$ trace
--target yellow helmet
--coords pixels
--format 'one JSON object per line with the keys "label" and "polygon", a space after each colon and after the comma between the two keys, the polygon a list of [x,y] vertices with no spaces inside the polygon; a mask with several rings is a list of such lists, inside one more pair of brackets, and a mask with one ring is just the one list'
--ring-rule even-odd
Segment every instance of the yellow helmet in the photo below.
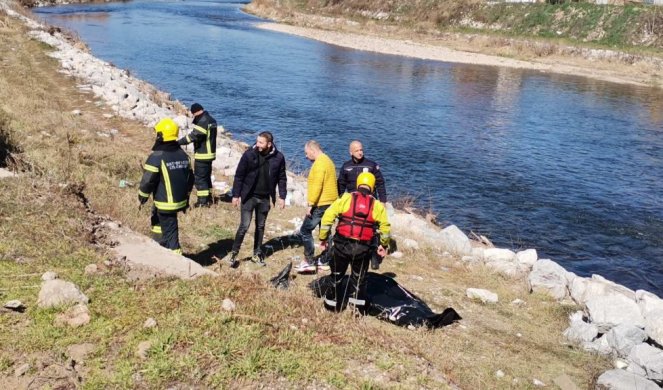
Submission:
{"label": "yellow helmet", "polygon": [[154,128],[156,133],[161,133],[162,135],[163,141],[170,141],[177,140],[179,133],[179,128],[175,121],[170,118],[164,118],[157,123]]}
{"label": "yellow helmet", "polygon": [[358,188],[362,185],[364,185],[370,187],[370,191],[373,192],[375,187],[375,177],[372,173],[368,172],[363,172],[357,176],[356,187]]}

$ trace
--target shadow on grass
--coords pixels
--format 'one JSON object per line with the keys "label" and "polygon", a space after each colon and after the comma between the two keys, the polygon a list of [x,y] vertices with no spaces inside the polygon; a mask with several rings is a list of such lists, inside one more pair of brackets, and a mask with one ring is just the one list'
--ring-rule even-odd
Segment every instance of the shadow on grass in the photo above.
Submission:
{"label": "shadow on grass", "polygon": [[232,249],[233,239],[227,238],[229,239],[223,239],[209,245],[208,248],[201,252],[197,253],[189,253],[184,255],[197,263],[203,266],[209,266],[217,263],[217,261],[212,257],[222,258],[226,256]]}
{"label": "shadow on grass", "polygon": [[279,251],[291,248],[299,247],[303,245],[301,236],[297,235],[286,235],[284,236],[276,237],[271,239],[263,244],[261,248],[262,252],[265,256],[265,257],[269,257]]}

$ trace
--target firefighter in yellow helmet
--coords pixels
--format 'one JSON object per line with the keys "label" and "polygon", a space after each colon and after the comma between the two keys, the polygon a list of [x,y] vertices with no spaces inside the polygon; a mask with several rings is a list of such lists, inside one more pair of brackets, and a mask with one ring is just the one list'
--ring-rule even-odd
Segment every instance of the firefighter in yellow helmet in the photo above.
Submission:
{"label": "firefighter in yellow helmet", "polygon": [[[374,248],[371,244],[377,229],[380,233],[380,244],[377,249],[378,255],[384,257],[390,241],[390,224],[387,217],[387,212],[383,204],[372,196],[375,188],[375,176],[369,172],[363,172],[357,177],[356,186],[357,190],[351,193],[345,193],[328,208],[322,218],[319,237],[323,251],[329,248],[328,239],[332,226],[337,218],[338,223],[330,252],[331,259],[330,264],[332,280],[335,286],[325,298],[325,307],[331,310],[340,311],[350,302],[360,311],[365,308],[365,277]],[[342,288],[342,280],[349,265],[351,268],[350,279],[346,290]]]}
{"label": "firefighter in yellow helmet", "polygon": [[188,208],[189,195],[193,187],[194,178],[189,157],[181,148],[177,141],[179,126],[170,118],[164,118],[156,124],[154,128],[156,133],[156,141],[144,166],[144,173],[140,184],[138,198],[142,206],[152,194],[154,205],[152,211],[152,232],[159,237],[158,241],[161,245],[178,253],[182,253],[179,241],[177,212],[184,211]]}

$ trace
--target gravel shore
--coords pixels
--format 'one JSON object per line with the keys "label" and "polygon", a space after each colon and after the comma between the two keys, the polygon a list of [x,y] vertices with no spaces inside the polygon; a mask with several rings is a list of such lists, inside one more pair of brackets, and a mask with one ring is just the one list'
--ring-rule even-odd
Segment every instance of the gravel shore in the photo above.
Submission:
{"label": "gravel shore", "polygon": [[611,58],[621,54],[602,50],[590,50],[595,58],[586,58],[586,56],[549,56],[524,60],[479,53],[473,51],[482,51],[480,48],[468,48],[472,51],[465,51],[454,49],[441,45],[404,39],[387,38],[344,31],[337,31],[275,23],[258,23],[257,28],[304,37],[335,45],[358,50],[430,60],[458,63],[492,66],[499,66],[544,72],[579,76],[617,83],[651,87],[657,84],[653,81],[661,76],[660,65],[655,59],[652,63],[643,61],[632,64],[622,63]]}

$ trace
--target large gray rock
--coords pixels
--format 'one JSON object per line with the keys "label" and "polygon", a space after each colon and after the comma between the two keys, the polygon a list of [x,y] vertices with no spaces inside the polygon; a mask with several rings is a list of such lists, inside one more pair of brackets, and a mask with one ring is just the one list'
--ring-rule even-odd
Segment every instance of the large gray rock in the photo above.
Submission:
{"label": "large gray rock", "polygon": [[563,334],[569,341],[580,344],[593,341],[598,336],[598,328],[593,324],[588,323],[583,320],[583,311],[579,311],[570,315],[570,324]]}
{"label": "large gray rock", "polygon": [[646,333],[641,329],[635,326],[628,324],[620,324],[609,330],[605,335],[609,345],[614,353],[621,357],[625,357],[628,356],[632,348],[647,339]]}
{"label": "large gray rock", "polygon": [[467,297],[471,299],[478,299],[484,303],[498,303],[498,296],[497,294],[484,289],[468,288],[466,292]]}
{"label": "large gray rock", "polygon": [[41,277],[42,281],[47,281],[57,279],[58,277],[57,273],[56,273],[52,271],[46,271]]}
{"label": "large gray rock", "polygon": [[404,238],[406,239],[401,240],[401,246],[405,249],[417,250],[419,249],[419,245],[417,241],[409,238]]}
{"label": "large gray rock", "polygon": [[663,350],[654,347],[648,344],[641,343],[632,348],[628,356],[628,360],[643,369],[646,373],[646,377],[652,380],[663,381]]}
{"label": "large gray rock", "polygon": [[469,238],[458,228],[454,224],[443,229],[438,235],[442,248],[453,254],[460,256],[472,254],[472,247]]}
{"label": "large gray rock", "polygon": [[568,282],[567,277],[567,271],[560,265],[548,259],[543,259],[536,262],[533,267],[531,272],[528,277],[528,280],[530,291],[543,293],[553,297],[558,300],[564,299],[567,295],[567,286]]}
{"label": "large gray rock", "polygon": [[604,372],[598,379],[596,384],[608,390],[660,390],[660,388],[653,382],[639,375],[619,369],[615,369]]}
{"label": "large gray rock", "polygon": [[85,325],[89,323],[91,319],[89,310],[87,306],[83,304],[78,304],[68,309],[63,313],[57,315],[53,323],[57,326],[69,326],[75,328]]}
{"label": "large gray rock", "polygon": [[592,322],[595,323],[601,332],[605,332],[615,326],[622,324],[628,324],[642,328],[646,326],[638,306],[634,301],[621,294],[611,294],[609,295],[602,295],[591,298],[586,302],[586,307]]}
{"label": "large gray rock", "polygon": [[612,349],[609,344],[605,335],[604,335],[599,338],[591,342],[586,342],[582,344],[583,349],[587,351],[597,353],[603,355],[607,355],[612,353]]}
{"label": "large gray rock", "polygon": [[70,282],[58,279],[50,280],[44,282],[38,295],[37,303],[39,307],[46,308],[77,303],[87,304],[89,302],[89,298],[79,290],[77,286]]}
{"label": "large gray rock", "polygon": [[580,305],[585,305],[587,301],[591,298],[604,295],[621,294],[635,301],[635,292],[623,286],[617,284],[606,279],[599,275],[592,275],[592,278],[585,278],[577,277],[569,284],[569,288],[571,296],[576,303]]}
{"label": "large gray rock", "polygon": [[527,266],[531,269],[538,259],[538,255],[536,249],[527,249],[527,250],[516,252],[516,258],[518,263],[523,264]]}
{"label": "large gray rock", "polygon": [[481,247],[473,247],[472,250],[471,256],[472,256],[478,259],[483,260],[484,254],[485,249]]}
{"label": "large gray rock", "polygon": [[488,248],[484,250],[484,260],[486,263],[499,261],[500,262],[512,262],[516,261],[516,253],[508,249],[498,248]]}
{"label": "large gray rock", "polygon": [[663,345],[663,310],[656,310],[649,312],[645,321],[645,330],[647,334],[652,340],[656,341],[659,345]]}
{"label": "large gray rock", "polygon": [[431,225],[426,221],[412,214],[399,212],[394,214],[393,218],[390,218],[390,220],[394,233],[406,235],[414,237],[428,243],[428,245],[442,249],[447,250],[447,245],[454,245],[453,238],[447,235],[443,235],[439,232]]}
{"label": "large gray rock", "polygon": [[485,263],[486,267],[490,269],[494,272],[509,278],[518,278],[522,277],[528,273],[529,269],[528,265],[521,264],[515,261],[493,261]]}
{"label": "large gray rock", "polygon": [[642,314],[646,319],[650,312],[653,312],[659,310],[663,310],[663,300],[654,294],[643,290],[637,290],[635,293],[635,298],[636,302],[640,308]]}

